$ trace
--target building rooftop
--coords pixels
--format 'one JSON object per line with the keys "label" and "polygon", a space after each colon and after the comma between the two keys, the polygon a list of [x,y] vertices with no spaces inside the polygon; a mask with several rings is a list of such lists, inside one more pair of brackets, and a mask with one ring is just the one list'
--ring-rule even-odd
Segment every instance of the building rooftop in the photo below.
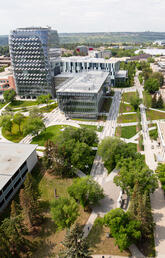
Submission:
{"label": "building rooftop", "polygon": [[115,63],[120,61],[116,58],[115,60],[115,58],[111,59],[97,58],[92,57],[88,56],[73,56],[69,57],[63,57],[61,58],[62,62],[80,62],[95,63]]}
{"label": "building rooftop", "polygon": [[159,132],[160,132],[160,135],[161,141],[164,147],[165,147],[165,122],[162,121],[157,123]]}
{"label": "building rooftop", "polygon": [[0,165],[1,163],[0,170],[0,191],[10,179],[20,167],[27,159],[34,150],[36,149],[37,145],[28,144],[10,143],[0,143]]}
{"label": "building rooftop", "polygon": [[100,89],[103,84],[107,78],[109,74],[108,72],[94,71],[89,71],[91,72],[86,72],[77,74],[73,79],[71,79],[65,83],[64,84],[58,91],[57,89],[57,93],[64,92],[70,93],[74,92],[81,93],[97,93]]}

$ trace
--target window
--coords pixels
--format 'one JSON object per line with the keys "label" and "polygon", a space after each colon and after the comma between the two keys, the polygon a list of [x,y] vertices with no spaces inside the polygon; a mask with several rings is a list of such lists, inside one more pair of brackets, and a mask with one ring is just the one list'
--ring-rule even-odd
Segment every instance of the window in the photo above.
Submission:
{"label": "window", "polygon": [[5,197],[5,199],[8,199],[11,194],[13,191],[13,189],[11,189]]}
{"label": "window", "polygon": [[4,198],[0,203],[0,207],[2,207],[4,203]]}

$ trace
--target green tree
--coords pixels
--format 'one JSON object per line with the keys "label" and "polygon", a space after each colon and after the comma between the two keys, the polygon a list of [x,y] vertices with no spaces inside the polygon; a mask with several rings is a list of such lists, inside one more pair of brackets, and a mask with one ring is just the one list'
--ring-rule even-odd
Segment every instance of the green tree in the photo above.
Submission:
{"label": "green tree", "polygon": [[31,230],[33,226],[34,226],[40,223],[41,221],[41,217],[39,199],[39,192],[36,183],[35,179],[32,177],[31,173],[28,173],[24,182],[24,189],[21,189],[20,192],[20,203],[23,213],[25,221],[28,226],[29,229]]}
{"label": "green tree", "polygon": [[97,204],[99,201],[99,200],[103,199],[104,195],[103,190],[98,183],[91,178],[92,177],[86,176],[88,177],[84,177],[75,179],[74,180],[73,184],[69,187],[68,186],[68,191],[69,195],[75,199],[77,202],[78,200],[83,207],[83,208],[87,208],[90,206]]}
{"label": "green tree", "polygon": [[71,159],[71,163],[74,167],[79,169],[83,171],[88,171],[88,167],[92,167],[94,156],[93,152],[90,146],[89,147],[86,143],[80,142],[78,141],[75,145],[75,146],[72,153]]}
{"label": "green tree", "polygon": [[157,101],[156,94],[154,94],[153,98],[152,96],[152,100],[151,107],[153,108],[157,108]]}
{"label": "green tree", "polygon": [[127,192],[128,195],[131,195],[134,188],[134,185],[138,182],[140,188],[142,193],[146,192],[151,193],[153,193],[158,186],[157,178],[153,171],[148,168],[143,159],[143,157],[138,157],[140,158],[132,159],[133,158],[121,159],[121,160],[118,164],[118,168],[120,168],[120,172],[119,173],[114,179],[115,184],[120,187]]}
{"label": "green tree", "polygon": [[91,253],[89,249],[89,244],[86,238],[83,237],[84,234],[82,228],[79,224],[76,223],[70,230],[68,230],[62,243],[65,248],[65,249],[61,254],[63,258],[69,258],[67,257],[74,258],[91,258]]}
{"label": "green tree", "polygon": [[136,96],[132,96],[130,100],[130,103],[133,107],[136,112],[138,108],[140,104],[140,102],[141,102],[139,97],[138,92],[136,92]]}
{"label": "green tree", "polygon": [[24,119],[24,115],[19,112],[15,114],[13,120],[14,123],[18,125],[19,129],[19,132],[21,132],[21,123],[22,123]]}
{"label": "green tree", "polygon": [[127,144],[118,138],[114,137],[107,137],[100,143],[98,149],[98,153],[102,158],[104,162],[104,164],[107,169],[109,173],[115,168],[122,157],[124,158],[131,157],[135,158],[138,155],[135,150],[134,146]]}
{"label": "green tree", "polygon": [[51,99],[51,95],[49,94],[45,95],[41,95],[37,97],[37,103],[40,104],[47,104],[47,109],[49,104]]}
{"label": "green tree", "polygon": [[159,84],[159,87],[162,87],[164,83],[164,77],[162,73],[160,72],[155,72],[153,73],[152,73],[151,77],[158,80]]}
{"label": "green tree", "polygon": [[2,115],[0,118],[0,126],[1,126],[6,130],[11,133],[12,133],[12,116],[10,115]]}
{"label": "green tree", "polygon": [[141,238],[140,225],[141,227],[141,225],[139,221],[131,219],[131,217],[129,213],[128,212],[124,212],[122,209],[118,208],[116,209],[114,209],[107,213],[104,217],[104,224],[110,228],[110,232],[113,237],[115,238],[116,242],[116,243],[121,251],[128,248],[132,243],[137,243],[135,242]]}
{"label": "green tree", "polygon": [[12,89],[10,90],[8,90],[4,91],[3,95],[5,102],[13,102],[14,101],[16,96],[16,92]]}
{"label": "green tree", "polygon": [[23,126],[23,133],[24,135],[31,134],[34,136],[37,136],[39,133],[40,132],[44,130],[45,128],[45,127],[44,123],[40,117],[36,117],[34,118],[28,117],[30,118],[26,120]]}
{"label": "green tree", "polygon": [[153,78],[150,78],[146,80],[144,84],[144,89],[150,93],[152,94],[159,90],[160,84],[159,86],[159,81],[157,79]]}
{"label": "green tree", "polygon": [[78,211],[78,205],[73,198],[69,198],[61,197],[58,199],[54,200],[51,204],[51,211],[52,217],[55,223],[59,229],[70,228],[77,218],[79,214]]}
{"label": "green tree", "polygon": [[164,104],[162,97],[162,95],[160,94],[158,99],[157,102],[157,106],[156,104],[157,108],[161,108],[159,109],[163,108]]}

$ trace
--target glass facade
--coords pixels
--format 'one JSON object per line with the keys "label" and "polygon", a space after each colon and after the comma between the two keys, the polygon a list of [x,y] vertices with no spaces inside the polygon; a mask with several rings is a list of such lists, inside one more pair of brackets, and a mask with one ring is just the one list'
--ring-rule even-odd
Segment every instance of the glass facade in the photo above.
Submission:
{"label": "glass facade", "polygon": [[54,93],[52,77],[58,73],[59,73],[60,67],[52,67],[50,61],[51,58],[55,58],[60,56],[59,48],[59,41],[57,31],[52,30],[49,28],[35,28],[24,28],[13,30],[10,35],[9,40],[10,54],[13,67],[17,94],[20,96],[27,98],[29,97],[32,98],[42,94],[46,94],[50,93],[54,97]]}
{"label": "glass facade", "polygon": [[58,92],[57,90],[57,98],[60,110],[70,117],[75,118],[87,118],[96,119],[101,108],[103,102],[103,98],[105,90],[104,83],[98,93],[83,93],[71,92],[73,93],[67,92]]}

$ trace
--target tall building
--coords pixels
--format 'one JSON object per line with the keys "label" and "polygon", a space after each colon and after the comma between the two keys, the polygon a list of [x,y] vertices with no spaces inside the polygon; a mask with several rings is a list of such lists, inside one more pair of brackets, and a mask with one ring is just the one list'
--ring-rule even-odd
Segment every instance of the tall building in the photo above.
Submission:
{"label": "tall building", "polygon": [[25,28],[19,28],[11,31],[9,38],[9,43],[11,60],[13,68],[16,87],[16,91],[18,95],[24,98],[36,98],[38,95],[50,93],[54,97],[54,92],[53,77],[60,72],[60,67],[59,56],[60,58],[59,40],[58,35],[56,30],[53,30],[49,27],[41,28],[43,27],[29,27]]}

